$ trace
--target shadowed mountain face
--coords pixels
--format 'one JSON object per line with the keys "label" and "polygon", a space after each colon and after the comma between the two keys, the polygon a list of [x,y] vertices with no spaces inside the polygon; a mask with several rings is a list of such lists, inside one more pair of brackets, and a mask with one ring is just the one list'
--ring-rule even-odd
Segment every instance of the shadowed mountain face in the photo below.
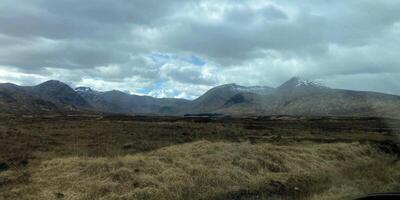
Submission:
{"label": "shadowed mountain face", "polygon": [[192,101],[183,99],[165,98],[157,98],[146,96],[132,95],[118,91],[99,92],[86,87],[79,87],[74,90],[64,83],[57,81],[48,81],[36,86],[26,87],[8,83],[0,85],[0,113],[23,113],[77,111],[89,111],[130,114],[147,114],[174,115],[212,113],[219,113],[231,115],[304,115],[308,116],[341,115],[355,115],[400,117],[400,96],[372,92],[368,92],[333,89],[314,82],[294,77],[275,89],[267,86],[257,86],[247,87],[234,84],[230,84],[214,87],[198,98]]}
{"label": "shadowed mountain face", "polygon": [[234,84],[226,84],[228,85],[223,85],[213,88],[198,98],[192,101],[185,109],[186,112],[192,112],[196,113],[203,112],[215,112],[226,104],[229,104],[229,101],[235,102],[235,100],[230,100],[231,98],[240,93],[246,93],[255,94],[261,96],[268,95],[274,91],[274,88],[269,87],[265,86],[260,86],[246,87]]}
{"label": "shadowed mountain face", "polygon": [[0,111],[8,113],[39,113],[44,112],[67,111],[75,111],[84,108],[90,108],[90,104],[86,102],[83,98],[67,85],[61,82],[51,80],[36,86],[18,86],[10,83],[0,84]]}
{"label": "shadowed mountain face", "polygon": [[25,87],[25,91],[26,90],[32,95],[39,99],[43,99],[44,100],[49,101],[57,105],[65,106],[82,107],[90,107],[89,103],[85,101],[85,99],[66,84],[59,81],[51,80],[49,81],[48,81],[33,87]]}

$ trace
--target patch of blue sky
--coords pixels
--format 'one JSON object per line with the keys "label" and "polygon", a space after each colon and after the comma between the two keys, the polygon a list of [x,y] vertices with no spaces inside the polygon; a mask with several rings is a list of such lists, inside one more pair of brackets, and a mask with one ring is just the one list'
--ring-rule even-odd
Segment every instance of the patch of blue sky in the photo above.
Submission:
{"label": "patch of blue sky", "polygon": [[152,84],[152,85],[148,87],[142,88],[137,89],[137,92],[144,94],[148,94],[153,91],[158,89],[162,89],[163,87],[164,81],[158,81]]}
{"label": "patch of blue sky", "polygon": [[206,63],[203,59],[199,57],[194,55],[188,56],[178,56],[173,54],[163,53],[151,53],[149,56],[150,58],[154,63],[162,65],[169,62],[169,61],[178,60],[191,64],[197,66],[204,66]]}
{"label": "patch of blue sky", "polygon": [[143,94],[148,94],[151,90],[148,88],[140,88],[136,90],[138,93]]}
{"label": "patch of blue sky", "polygon": [[202,59],[201,58],[194,55],[190,56],[190,57],[185,59],[185,61],[186,61],[194,65],[198,66],[202,66],[206,64],[206,62]]}
{"label": "patch of blue sky", "polygon": [[169,54],[157,53],[153,53],[149,55],[150,59],[155,63],[158,64],[164,64],[171,60],[171,55]]}

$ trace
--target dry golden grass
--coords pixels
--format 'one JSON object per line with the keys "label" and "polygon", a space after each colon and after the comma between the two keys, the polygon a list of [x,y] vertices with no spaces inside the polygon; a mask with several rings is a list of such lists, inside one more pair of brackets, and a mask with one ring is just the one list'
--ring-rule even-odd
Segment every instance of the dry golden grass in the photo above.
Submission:
{"label": "dry golden grass", "polygon": [[[400,164],[391,162],[392,158],[377,151],[370,146],[357,143],[309,144],[282,146],[265,143],[258,144],[199,141],[193,143],[189,143],[162,148],[154,151],[117,157],[100,157],[96,158],[82,157],[59,158],[45,161],[33,169],[30,182],[3,194],[0,198],[35,199],[150,199],[157,200],[204,199],[339,199],[374,191],[381,192],[399,188],[400,172]],[[0,179],[6,179],[8,175],[0,172]]]}

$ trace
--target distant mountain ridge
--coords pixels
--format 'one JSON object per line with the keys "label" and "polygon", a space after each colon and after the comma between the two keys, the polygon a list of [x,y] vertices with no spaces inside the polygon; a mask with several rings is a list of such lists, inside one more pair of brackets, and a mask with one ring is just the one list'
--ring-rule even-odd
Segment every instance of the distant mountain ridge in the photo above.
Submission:
{"label": "distant mountain ridge", "polygon": [[96,110],[104,112],[125,113],[140,113],[147,114],[145,113],[162,114],[172,114],[177,113],[179,108],[183,106],[189,102],[189,100],[172,98],[156,98],[148,96],[131,95],[120,91],[115,90],[104,92],[99,92],[86,87],[79,87],[74,90],[80,95],[96,109]]}
{"label": "distant mountain ridge", "polygon": [[51,80],[35,86],[20,86],[9,83],[0,84],[0,113],[40,113],[63,112],[103,112],[112,113],[135,114],[176,115],[211,113],[218,113],[226,115],[276,115],[335,116],[339,115],[352,116],[400,116],[400,96],[374,92],[353,91],[330,88],[316,82],[302,79],[298,77],[294,77],[278,87],[274,88],[266,86],[252,86],[248,87],[235,84],[228,84],[214,87],[196,99],[192,100],[169,98],[156,98],[148,96],[131,95],[117,90],[102,92],[94,90],[88,87],[78,87],[73,89],[66,84],[59,81]]}
{"label": "distant mountain ridge", "polygon": [[297,77],[294,77],[275,89],[270,95],[264,96],[254,95],[250,97],[244,95],[243,103],[238,103],[229,105],[218,110],[218,112],[240,115],[252,114],[255,115],[288,115],[311,116],[336,116],[340,115],[351,116],[399,116],[400,106],[400,96],[371,92],[354,91],[350,90],[334,89],[327,87],[312,81],[303,80]]}

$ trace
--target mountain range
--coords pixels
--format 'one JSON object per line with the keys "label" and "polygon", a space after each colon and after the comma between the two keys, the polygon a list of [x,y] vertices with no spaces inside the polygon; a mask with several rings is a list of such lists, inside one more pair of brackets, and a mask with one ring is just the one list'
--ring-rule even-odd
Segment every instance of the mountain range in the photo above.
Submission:
{"label": "mountain range", "polygon": [[196,99],[192,100],[169,98],[156,98],[148,96],[131,95],[117,90],[102,92],[86,87],[80,87],[73,89],[66,84],[59,81],[51,80],[35,86],[20,86],[10,83],[0,84],[0,113],[17,114],[29,114],[77,112],[89,112],[135,114],[170,115],[201,114],[208,113],[241,116],[264,115],[287,115],[310,116],[377,116],[396,117],[400,116],[400,96],[374,92],[356,91],[329,88],[315,82],[294,77],[276,88],[264,86],[253,86],[247,87],[234,84],[228,84],[214,87]]}

